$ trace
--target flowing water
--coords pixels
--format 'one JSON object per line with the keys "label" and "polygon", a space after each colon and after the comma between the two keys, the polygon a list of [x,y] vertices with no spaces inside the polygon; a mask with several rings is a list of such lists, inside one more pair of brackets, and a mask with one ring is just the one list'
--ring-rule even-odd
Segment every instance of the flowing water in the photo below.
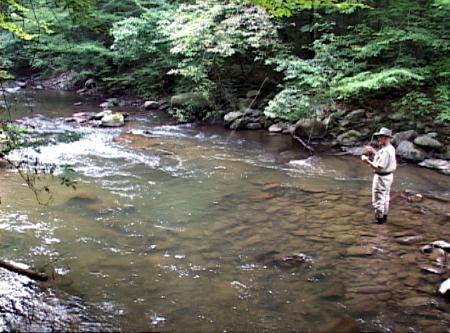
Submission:
{"label": "flowing water", "polygon": [[[0,172],[0,223],[1,257],[52,271],[53,279],[40,286],[26,280],[21,288],[5,280],[0,289],[19,301],[18,318],[12,313],[2,316],[3,328],[36,329],[206,332],[339,331],[363,330],[387,332],[445,332],[450,322],[450,305],[436,294],[436,288],[445,276],[423,273],[420,266],[435,263],[431,257],[420,253],[420,245],[439,239],[450,240],[450,178],[432,171],[402,164],[396,174],[389,224],[373,225],[370,201],[371,173],[357,158],[323,154],[308,158],[289,137],[262,132],[231,132],[213,126],[176,125],[163,113],[128,109],[130,120],[123,129],[90,128],[64,123],[62,117],[78,111],[97,111],[96,103],[85,102],[81,107],[72,106],[78,97],[71,94],[40,92],[20,97],[13,116],[35,127],[35,131],[48,139],[48,143],[37,150],[29,149],[13,152],[9,158],[18,159],[25,154],[58,165],[71,164],[76,172],[77,190],[60,186],[57,179],[44,179],[51,187],[52,200],[48,206],[41,206],[16,172]],[[408,188],[426,195],[422,203],[410,203],[398,194]],[[42,316],[25,320],[31,305]]]}

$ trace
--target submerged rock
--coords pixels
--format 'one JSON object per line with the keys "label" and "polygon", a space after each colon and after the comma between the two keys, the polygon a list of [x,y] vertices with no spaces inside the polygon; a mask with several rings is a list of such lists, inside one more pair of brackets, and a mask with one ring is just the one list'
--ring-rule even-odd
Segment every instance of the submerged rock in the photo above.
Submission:
{"label": "submerged rock", "polygon": [[352,246],[347,249],[346,254],[349,256],[369,256],[374,254],[375,253],[375,249],[373,247],[365,246]]}
{"label": "submerged rock", "polygon": [[445,174],[450,174],[450,161],[438,159],[426,159],[420,163],[419,164],[420,166],[432,169],[437,170]]}
{"label": "submerged rock", "polygon": [[441,283],[441,284],[438,291],[440,295],[441,295],[449,299],[450,299],[450,278]]}

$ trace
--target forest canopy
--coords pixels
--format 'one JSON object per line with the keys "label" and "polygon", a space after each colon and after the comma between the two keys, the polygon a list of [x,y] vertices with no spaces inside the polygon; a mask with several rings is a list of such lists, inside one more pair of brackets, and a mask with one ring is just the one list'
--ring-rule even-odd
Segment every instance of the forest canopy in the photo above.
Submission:
{"label": "forest canopy", "polygon": [[450,62],[449,58],[450,0],[379,0],[357,1],[313,0],[228,0],[165,1],[159,0],[93,1],[61,0],[0,0],[1,80],[12,74],[17,76],[36,73],[50,75],[71,71],[79,72],[80,82],[93,77],[112,93],[130,91],[144,98],[170,95],[179,92],[197,92],[212,102],[213,110],[238,109],[244,90],[259,89],[264,97],[259,103],[267,115],[290,121],[315,114],[326,108],[334,110],[336,105],[365,105],[376,99],[384,99],[387,105],[413,118],[426,117],[438,122],[450,122]]}

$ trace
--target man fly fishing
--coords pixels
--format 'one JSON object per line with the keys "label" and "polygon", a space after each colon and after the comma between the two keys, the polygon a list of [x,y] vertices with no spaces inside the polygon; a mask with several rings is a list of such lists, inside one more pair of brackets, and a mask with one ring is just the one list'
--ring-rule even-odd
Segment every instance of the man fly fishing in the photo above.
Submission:
{"label": "man fly fishing", "polygon": [[386,223],[389,210],[390,191],[393,181],[393,173],[396,169],[396,158],[395,149],[391,143],[392,137],[392,131],[384,127],[374,134],[380,147],[379,151],[370,146],[366,146],[366,148],[370,154],[374,154],[374,157],[372,161],[366,154],[361,156],[362,161],[369,165],[374,170],[374,175],[372,189],[372,202],[375,212],[376,224],[382,224]]}

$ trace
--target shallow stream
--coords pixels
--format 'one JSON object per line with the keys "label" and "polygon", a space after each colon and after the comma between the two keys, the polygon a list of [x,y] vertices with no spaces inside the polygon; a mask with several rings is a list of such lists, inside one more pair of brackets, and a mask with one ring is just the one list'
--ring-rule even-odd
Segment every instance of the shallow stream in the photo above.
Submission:
{"label": "shallow stream", "polygon": [[[12,153],[9,158],[18,159],[25,154],[58,165],[71,164],[76,172],[77,190],[58,185],[58,180],[44,179],[51,187],[52,200],[48,206],[41,206],[16,172],[0,171],[0,225],[1,257],[45,269],[55,277],[50,282],[28,290],[37,310],[46,302],[54,305],[64,299],[66,304],[45,312],[49,322],[67,312],[72,315],[55,327],[43,321],[18,321],[8,326],[8,316],[2,317],[5,330],[17,327],[24,330],[41,325],[41,329],[91,330],[100,328],[128,331],[225,332],[350,331],[358,326],[367,331],[394,332],[444,332],[450,326],[450,305],[435,293],[443,276],[423,273],[420,267],[431,263],[430,258],[420,253],[420,245],[439,239],[450,241],[450,177],[411,165],[401,165],[396,175],[389,224],[373,225],[370,201],[371,173],[357,158],[323,153],[309,158],[289,137],[260,131],[230,132],[219,127],[195,125],[176,125],[163,113],[117,108],[130,113],[130,120],[123,129],[91,128],[65,123],[62,118],[76,112],[98,110],[98,102],[85,102],[80,108],[72,105],[80,99],[76,95],[52,92],[20,94],[12,115],[50,139],[39,150],[25,149]],[[424,194],[425,201],[411,204],[400,195],[406,188]],[[1,292],[20,299],[23,289],[6,282],[1,285]]]}

